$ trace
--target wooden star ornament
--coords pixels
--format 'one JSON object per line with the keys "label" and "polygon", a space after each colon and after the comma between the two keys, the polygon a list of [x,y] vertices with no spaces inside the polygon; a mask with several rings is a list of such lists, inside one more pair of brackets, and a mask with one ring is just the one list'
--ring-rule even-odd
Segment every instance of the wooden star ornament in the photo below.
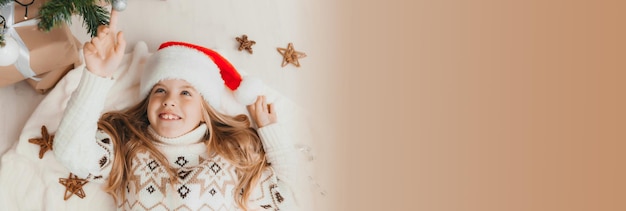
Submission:
{"label": "wooden star ornament", "polygon": [[31,143],[36,144],[40,146],[39,157],[41,160],[46,151],[51,150],[52,150],[53,145],[53,141],[54,135],[49,135],[47,129],[44,124],[44,126],[42,126],[41,131],[42,137],[40,138],[33,138],[29,139],[29,143]]}
{"label": "wooden star ornament", "polygon": [[296,67],[300,67],[300,64],[298,59],[306,57],[306,54],[302,52],[295,51],[295,50],[292,43],[288,43],[288,44],[287,48],[277,48],[278,52],[283,56],[283,61],[281,65],[281,67],[283,67],[290,63],[296,66]]}
{"label": "wooden star ornament", "polygon": [[72,195],[76,195],[82,199],[86,196],[85,192],[82,188],[88,181],[85,179],[81,179],[71,173],[70,173],[68,177],[69,178],[59,178],[59,183],[65,186],[66,190],[64,196],[64,200],[65,200],[69,199]]}
{"label": "wooden star ornament", "polygon": [[252,47],[251,46],[255,44],[256,44],[256,42],[252,40],[248,40],[248,39],[247,35],[243,34],[241,38],[240,37],[236,37],[236,39],[240,44],[238,50],[241,51],[245,49],[246,50],[251,54],[253,53]]}

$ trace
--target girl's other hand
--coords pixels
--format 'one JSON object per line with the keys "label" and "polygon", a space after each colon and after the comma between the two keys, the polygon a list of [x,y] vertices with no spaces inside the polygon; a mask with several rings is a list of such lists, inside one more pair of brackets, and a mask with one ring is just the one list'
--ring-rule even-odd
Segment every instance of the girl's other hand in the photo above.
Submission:
{"label": "girl's other hand", "polygon": [[117,69],[123,57],[125,50],[126,42],[121,31],[116,33],[117,18],[117,11],[111,10],[110,22],[108,26],[102,25],[97,28],[97,36],[93,38],[90,42],[85,43],[83,50],[86,65],[88,70],[97,75],[104,77],[110,77]]}
{"label": "girl's other hand", "polygon": [[273,104],[266,104],[266,96],[258,96],[254,104],[248,105],[247,108],[253,120],[259,128],[272,124],[277,122],[277,119]]}

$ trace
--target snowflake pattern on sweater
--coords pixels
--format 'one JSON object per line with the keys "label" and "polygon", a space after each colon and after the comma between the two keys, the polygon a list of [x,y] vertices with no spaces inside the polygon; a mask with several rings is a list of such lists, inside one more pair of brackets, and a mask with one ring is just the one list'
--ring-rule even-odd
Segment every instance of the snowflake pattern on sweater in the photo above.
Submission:
{"label": "snowflake pattern on sweater", "polygon": [[[172,185],[163,165],[154,159],[147,153],[140,153],[133,161],[132,172],[136,178],[127,185],[127,198],[118,208],[125,210],[237,210],[238,208],[234,199],[237,178],[234,166],[220,156],[208,157],[204,155],[195,158],[180,156],[169,165],[177,167],[177,181]],[[284,199],[277,189],[278,181],[269,167],[263,174],[259,183],[251,195],[249,203],[263,209],[275,210]]]}
{"label": "snowflake pattern on sweater", "polygon": [[[235,201],[235,194],[240,194],[235,189],[238,180],[234,166],[221,156],[217,155],[209,156],[203,142],[190,143],[176,143],[175,145],[157,144],[157,148],[163,152],[168,161],[168,165],[175,168],[177,174],[177,178],[170,178],[166,171],[166,167],[151,156],[148,152],[138,153],[131,162],[131,178],[126,185],[126,198],[118,206],[118,210],[213,210],[217,211],[226,210],[240,210]],[[258,183],[253,190],[249,198],[248,205],[248,210],[280,210],[284,198],[280,190],[279,180],[270,166],[263,173]],[[98,163],[103,169],[103,173],[109,173],[112,160],[113,153],[109,135],[99,130],[96,136],[98,145],[106,149],[106,153]],[[186,141],[195,139],[205,131],[207,127],[203,126],[178,139]],[[105,174],[96,176],[92,174],[90,179],[103,181],[109,176]]]}

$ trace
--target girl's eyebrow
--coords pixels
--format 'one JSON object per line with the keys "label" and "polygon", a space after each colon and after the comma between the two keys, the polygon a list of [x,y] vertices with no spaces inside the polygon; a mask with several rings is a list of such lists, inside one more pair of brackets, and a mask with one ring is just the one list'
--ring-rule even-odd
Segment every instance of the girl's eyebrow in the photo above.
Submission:
{"label": "girl's eyebrow", "polygon": [[[194,86],[190,85],[183,85],[185,86],[181,86],[180,89],[191,89],[196,90]],[[164,87],[164,85],[159,82],[160,83],[157,83],[153,86],[155,87],[159,86]]]}
{"label": "girl's eyebrow", "polygon": [[181,89],[191,89],[195,91],[195,88],[193,86],[189,85],[184,85],[186,86],[182,86]]}

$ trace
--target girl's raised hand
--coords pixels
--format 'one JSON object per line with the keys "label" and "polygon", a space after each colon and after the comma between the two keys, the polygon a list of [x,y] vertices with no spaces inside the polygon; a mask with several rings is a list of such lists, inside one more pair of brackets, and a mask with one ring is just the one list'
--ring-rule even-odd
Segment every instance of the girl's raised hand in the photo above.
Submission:
{"label": "girl's raised hand", "polygon": [[270,124],[277,122],[277,119],[273,104],[267,104],[265,96],[258,96],[254,104],[248,105],[247,108],[253,120],[259,128],[261,128]]}
{"label": "girl's raised hand", "polygon": [[88,70],[97,75],[104,77],[110,77],[117,69],[123,57],[126,45],[126,42],[121,31],[119,32],[116,31],[117,19],[117,11],[111,10],[110,22],[108,26],[102,25],[97,28],[97,36],[92,38],[90,42],[85,43],[83,50],[86,65]]}

